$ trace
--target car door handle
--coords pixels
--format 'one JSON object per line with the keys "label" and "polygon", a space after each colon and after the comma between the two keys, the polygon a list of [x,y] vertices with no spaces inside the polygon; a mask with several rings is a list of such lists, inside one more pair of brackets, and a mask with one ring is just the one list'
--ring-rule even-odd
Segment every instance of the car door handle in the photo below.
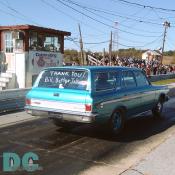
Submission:
{"label": "car door handle", "polygon": [[60,94],[58,93],[54,93],[53,96],[59,97]]}

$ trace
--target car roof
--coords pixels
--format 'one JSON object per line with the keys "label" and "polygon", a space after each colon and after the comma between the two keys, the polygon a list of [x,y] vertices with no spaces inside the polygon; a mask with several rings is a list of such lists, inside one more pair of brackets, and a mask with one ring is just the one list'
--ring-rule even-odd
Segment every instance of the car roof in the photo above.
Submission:
{"label": "car roof", "polygon": [[48,70],[63,69],[72,69],[83,70],[98,71],[113,70],[120,70],[118,71],[125,70],[140,70],[139,68],[133,67],[132,68],[128,67],[112,66],[63,66],[61,67],[52,67],[46,68],[43,70]]}

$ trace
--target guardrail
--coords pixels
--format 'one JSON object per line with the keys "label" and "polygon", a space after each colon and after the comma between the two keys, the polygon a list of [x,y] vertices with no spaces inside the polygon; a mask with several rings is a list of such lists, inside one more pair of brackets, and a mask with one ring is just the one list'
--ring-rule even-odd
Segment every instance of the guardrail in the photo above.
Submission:
{"label": "guardrail", "polygon": [[156,75],[152,75],[147,78],[152,82],[158,81],[161,80],[170,79],[175,78],[175,73],[170,73],[172,74],[166,74]]}
{"label": "guardrail", "polygon": [[[24,89],[18,89],[4,90],[0,91],[0,110],[1,114],[3,112],[15,110],[19,110],[24,108],[25,102],[25,97],[26,93],[32,88],[28,88]],[[175,74],[163,74],[165,75],[160,75],[150,76],[148,77],[151,82],[159,81],[159,80],[175,78]],[[175,90],[173,90],[173,94],[174,92]]]}

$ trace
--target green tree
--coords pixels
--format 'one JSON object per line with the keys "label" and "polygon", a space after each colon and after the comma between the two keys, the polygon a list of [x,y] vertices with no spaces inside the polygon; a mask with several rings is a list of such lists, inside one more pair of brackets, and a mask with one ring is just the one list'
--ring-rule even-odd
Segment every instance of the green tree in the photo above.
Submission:
{"label": "green tree", "polygon": [[64,51],[64,60],[66,63],[70,63],[75,62],[79,63],[80,59],[79,61],[79,52],[76,50],[72,49],[68,49]]}

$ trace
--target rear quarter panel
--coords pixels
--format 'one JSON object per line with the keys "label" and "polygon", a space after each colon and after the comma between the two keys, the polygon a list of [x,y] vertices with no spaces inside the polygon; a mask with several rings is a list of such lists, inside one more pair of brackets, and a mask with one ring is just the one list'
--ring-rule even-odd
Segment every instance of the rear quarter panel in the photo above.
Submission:
{"label": "rear quarter panel", "polygon": [[159,86],[153,85],[153,87],[155,90],[155,101],[158,102],[160,95],[163,94],[168,95],[166,94],[170,91],[169,90],[168,86]]}

